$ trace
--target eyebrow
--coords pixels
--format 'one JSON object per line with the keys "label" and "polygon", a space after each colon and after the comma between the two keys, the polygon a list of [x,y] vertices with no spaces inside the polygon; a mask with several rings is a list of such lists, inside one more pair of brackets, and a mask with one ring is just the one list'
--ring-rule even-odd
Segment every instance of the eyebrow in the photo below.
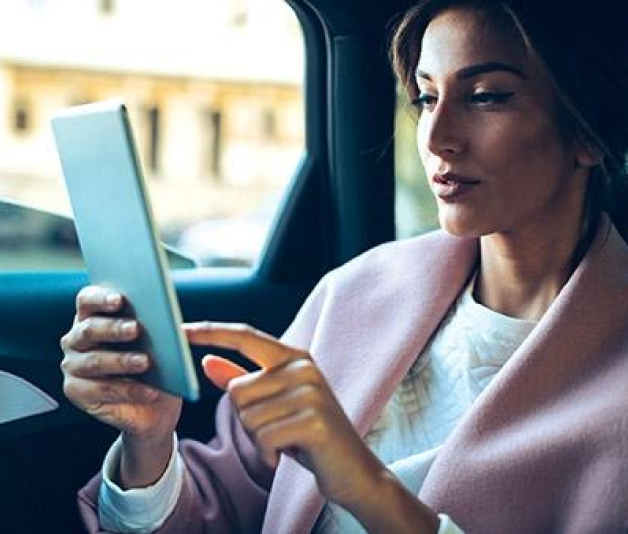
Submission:
{"label": "eyebrow", "polygon": [[[483,74],[495,72],[506,72],[514,74],[522,78],[525,78],[524,73],[519,69],[508,64],[499,62],[487,62],[465,67],[456,72],[456,77],[459,79],[466,79],[475,77]],[[432,81],[432,77],[427,73],[419,69],[416,70],[417,77]]]}

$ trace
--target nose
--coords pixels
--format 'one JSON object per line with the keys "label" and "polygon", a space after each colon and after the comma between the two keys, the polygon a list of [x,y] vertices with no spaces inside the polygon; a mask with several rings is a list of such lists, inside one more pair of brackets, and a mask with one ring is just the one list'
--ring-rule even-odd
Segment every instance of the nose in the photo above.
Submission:
{"label": "nose", "polygon": [[419,120],[418,141],[419,147],[423,149],[422,152],[446,158],[454,156],[464,151],[466,144],[464,137],[463,126],[463,119],[457,111],[455,105],[443,100],[431,111],[425,110],[423,111]]}

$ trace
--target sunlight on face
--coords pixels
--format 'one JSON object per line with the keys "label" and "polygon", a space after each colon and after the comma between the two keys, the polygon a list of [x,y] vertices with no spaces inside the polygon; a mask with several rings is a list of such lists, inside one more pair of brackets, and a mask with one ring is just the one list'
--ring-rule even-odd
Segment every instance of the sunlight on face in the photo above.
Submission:
{"label": "sunlight on face", "polygon": [[548,76],[526,51],[521,40],[512,29],[499,28],[485,15],[472,9],[456,8],[444,11],[431,21],[424,35],[416,76],[420,92],[417,104],[421,109],[418,127],[418,146],[431,188],[437,200],[441,226],[450,233],[465,236],[478,236],[496,233],[546,232],[556,225],[576,224],[581,216],[583,198],[588,171],[574,142],[561,135],[556,117],[554,93]]}

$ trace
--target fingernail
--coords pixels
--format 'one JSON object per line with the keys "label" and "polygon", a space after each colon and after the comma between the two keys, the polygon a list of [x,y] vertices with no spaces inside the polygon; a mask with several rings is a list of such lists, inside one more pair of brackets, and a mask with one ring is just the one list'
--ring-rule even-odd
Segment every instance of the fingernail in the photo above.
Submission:
{"label": "fingernail", "polygon": [[130,365],[133,369],[142,369],[146,368],[148,363],[148,359],[146,355],[142,354],[132,354],[128,356],[128,361]]}
{"label": "fingernail", "polygon": [[115,293],[108,293],[105,298],[105,303],[108,308],[112,309],[116,309],[119,305],[121,300],[121,296],[119,294]]}
{"label": "fingernail", "polygon": [[145,388],[144,393],[144,394],[146,400],[151,401],[156,400],[159,394],[160,393],[156,390],[151,388]]}
{"label": "fingernail", "polygon": [[136,333],[136,323],[133,321],[124,321],[121,325],[121,331],[123,335],[132,335]]}

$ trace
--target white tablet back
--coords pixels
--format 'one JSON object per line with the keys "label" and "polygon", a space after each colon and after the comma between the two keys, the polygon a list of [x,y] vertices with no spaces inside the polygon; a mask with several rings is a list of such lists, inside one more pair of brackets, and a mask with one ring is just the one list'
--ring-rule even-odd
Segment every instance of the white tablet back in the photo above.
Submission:
{"label": "white tablet back", "polygon": [[124,294],[132,304],[132,310],[143,326],[143,347],[153,358],[153,368],[142,378],[147,382],[169,392],[193,400],[198,398],[198,384],[188,344],[180,328],[181,318],[177,300],[168,272],[164,252],[158,240],[138,158],[134,146],[130,125],[124,104],[117,99],[69,108],[56,115],[51,122],[74,215],[79,240],[92,284],[113,288]]}

